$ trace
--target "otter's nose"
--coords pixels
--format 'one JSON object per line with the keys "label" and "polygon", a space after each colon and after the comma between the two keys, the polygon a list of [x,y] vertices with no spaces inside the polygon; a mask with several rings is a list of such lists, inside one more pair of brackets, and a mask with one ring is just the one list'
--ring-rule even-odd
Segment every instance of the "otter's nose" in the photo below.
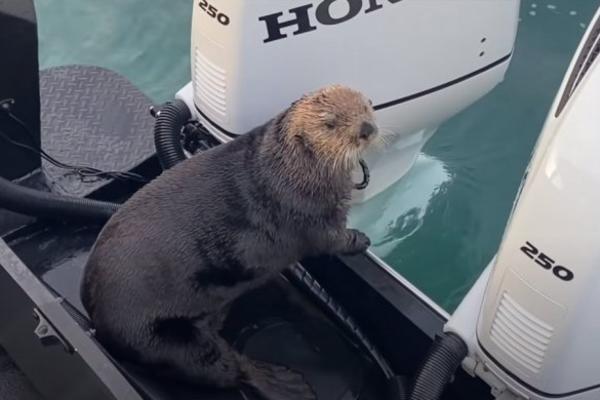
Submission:
{"label": "otter's nose", "polygon": [[361,126],[359,136],[362,139],[367,139],[375,133],[376,133],[376,127],[373,123],[366,121],[364,121]]}

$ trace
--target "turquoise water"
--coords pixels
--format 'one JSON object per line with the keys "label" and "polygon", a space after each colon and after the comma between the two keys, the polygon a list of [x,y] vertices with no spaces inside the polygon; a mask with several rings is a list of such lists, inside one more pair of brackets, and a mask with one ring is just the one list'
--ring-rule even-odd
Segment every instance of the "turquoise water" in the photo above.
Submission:
{"label": "turquoise water", "polygon": [[375,238],[375,252],[433,299],[450,312],[455,308],[493,256],[498,246],[516,193],[534,145],[564,74],[589,21],[600,4],[600,0],[522,1],[521,17],[514,56],[504,82],[486,97],[443,125],[423,150],[425,154],[406,177],[390,191],[356,212],[363,218],[355,222]]}
{"label": "turquoise water", "polygon": [[[600,0],[522,0],[521,21],[513,60],[505,81],[486,97],[459,115],[445,123],[427,145],[413,169],[396,185],[353,212],[352,223],[364,229],[373,239],[375,252],[447,310],[454,309],[492,257],[497,247],[517,189],[531,151],[564,73],[579,41]],[[102,2],[87,0],[36,0],[39,26],[41,67],[78,63],[104,66],[122,73],[157,102],[171,98],[174,92],[189,81],[189,35],[192,2],[185,0],[106,0]]]}

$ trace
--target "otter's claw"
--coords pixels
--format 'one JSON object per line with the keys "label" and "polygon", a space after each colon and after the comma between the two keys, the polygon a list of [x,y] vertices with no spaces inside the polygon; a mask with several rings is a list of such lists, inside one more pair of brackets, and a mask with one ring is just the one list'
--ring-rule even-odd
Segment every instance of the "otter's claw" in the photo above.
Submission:
{"label": "otter's claw", "polygon": [[364,233],[358,230],[354,229],[348,229],[348,248],[342,253],[348,255],[352,255],[361,253],[367,250],[371,244],[369,237]]}

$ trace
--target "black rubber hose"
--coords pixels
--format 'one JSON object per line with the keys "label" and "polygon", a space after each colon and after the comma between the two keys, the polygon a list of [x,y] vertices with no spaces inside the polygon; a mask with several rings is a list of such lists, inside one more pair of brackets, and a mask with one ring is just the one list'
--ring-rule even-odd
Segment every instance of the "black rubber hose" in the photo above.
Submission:
{"label": "black rubber hose", "polygon": [[168,103],[156,114],[156,119],[154,129],[154,136],[155,146],[159,160],[163,170],[169,169],[186,158],[181,145],[180,133],[182,128],[191,118],[191,114],[189,109],[185,102],[178,99]]}
{"label": "black rubber hose", "polygon": [[15,212],[36,217],[56,219],[69,219],[90,220],[100,222],[107,221],[116,211],[120,205],[116,203],[100,201],[82,198],[70,197],[62,196],[25,187],[0,177],[0,207]]}
{"label": "black rubber hose", "polygon": [[461,363],[468,353],[468,349],[464,341],[458,335],[451,333],[444,333],[436,337],[423,364],[417,372],[409,398],[409,400],[436,400],[440,398],[446,386]]}

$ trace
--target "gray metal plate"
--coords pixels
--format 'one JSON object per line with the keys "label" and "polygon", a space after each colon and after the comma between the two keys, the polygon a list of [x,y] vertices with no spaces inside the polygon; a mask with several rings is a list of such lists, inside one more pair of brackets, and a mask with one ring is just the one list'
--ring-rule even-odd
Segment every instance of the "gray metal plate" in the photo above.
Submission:
{"label": "gray metal plate", "polygon": [[[155,153],[152,134],[154,120],[149,114],[148,109],[152,104],[151,100],[127,80],[115,72],[98,67],[77,65],[49,68],[40,72],[41,120],[41,134],[42,148],[57,160],[68,164],[83,165],[105,170],[130,170]],[[43,169],[52,192],[77,196],[85,196],[107,183],[106,179],[86,183],[77,175],[43,161]]]}

